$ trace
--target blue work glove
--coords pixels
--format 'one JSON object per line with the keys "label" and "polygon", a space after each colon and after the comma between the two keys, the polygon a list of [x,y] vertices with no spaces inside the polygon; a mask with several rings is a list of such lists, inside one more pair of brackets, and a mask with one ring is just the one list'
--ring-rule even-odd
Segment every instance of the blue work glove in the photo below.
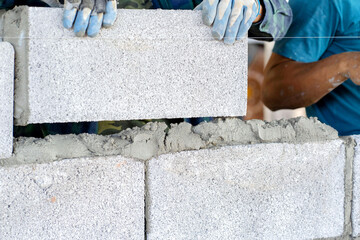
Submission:
{"label": "blue work glove", "polygon": [[255,19],[260,13],[260,4],[259,0],[205,0],[194,10],[202,10],[202,19],[204,23],[209,26],[213,25],[212,30],[212,34],[215,39],[220,40],[224,39],[225,44],[233,44],[237,40],[245,36],[252,24]]}
{"label": "blue work glove", "polygon": [[79,37],[84,37],[85,31],[89,37],[95,37],[99,33],[101,26],[107,28],[113,25],[115,21],[117,13],[117,5],[115,0],[110,1],[106,0],[65,0],[64,6],[63,21],[63,26],[69,30],[73,25],[75,34]]}

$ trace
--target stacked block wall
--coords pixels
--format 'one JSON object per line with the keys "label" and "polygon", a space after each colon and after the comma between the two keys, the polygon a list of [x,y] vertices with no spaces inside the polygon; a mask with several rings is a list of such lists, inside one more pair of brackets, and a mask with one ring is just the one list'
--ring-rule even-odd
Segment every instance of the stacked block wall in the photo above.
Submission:
{"label": "stacked block wall", "polygon": [[[359,207],[357,166],[359,147],[339,139],[319,142],[299,143],[262,143],[247,145],[224,146],[220,148],[167,153],[150,159],[145,162],[119,156],[87,157],[68,159],[45,163],[30,163],[18,165],[6,165],[0,168],[0,189],[1,221],[0,234],[2,239],[47,239],[56,236],[63,238],[100,238],[109,239],[119,236],[125,239],[142,239],[146,233],[147,239],[220,239],[324,239],[347,239],[358,236],[358,205]],[[348,198],[352,193],[352,171],[354,175],[354,185],[353,198]],[[351,156],[350,152],[355,150],[356,154]],[[349,167],[354,160],[354,168]]]}
{"label": "stacked block wall", "polygon": [[[134,134],[123,152],[111,152],[113,146],[124,144],[127,140],[123,134],[111,139],[93,135],[90,142],[105,142],[101,149],[86,148],[78,155],[63,159],[58,146],[52,146],[52,151],[45,150],[40,154],[21,152],[23,158],[35,160],[14,165],[21,142],[33,141],[38,149],[51,143],[51,137],[43,140],[23,139],[15,144],[15,156],[10,157],[12,145],[12,96],[0,93],[7,113],[0,113],[0,133],[4,126],[5,140],[0,140],[0,158],[5,159],[0,170],[0,239],[145,239],[235,239],[345,239],[360,237],[360,179],[358,171],[360,159],[359,137],[355,136],[355,141],[340,139],[312,139],[306,142],[282,143],[296,136],[296,132],[291,126],[257,130],[258,138],[268,143],[260,143],[251,135],[248,143],[225,144],[210,148],[202,142],[204,136],[186,132],[184,127],[179,134],[188,135],[192,142],[178,142],[167,135],[167,140],[149,133]],[[240,41],[231,48],[211,39],[210,30],[201,23],[200,12],[182,11],[132,11],[120,10],[115,28],[102,31],[97,39],[75,39],[72,32],[61,28],[61,9],[17,8],[5,16],[5,40],[13,43],[17,56],[16,62],[15,117],[18,125],[40,122],[90,121],[123,119],[240,115],[246,114],[246,41]],[[138,156],[150,157],[154,147],[170,142],[167,146],[159,150],[160,155],[141,160],[122,156],[133,153],[134,148],[140,148],[148,154]],[[14,56],[8,44],[1,44],[0,48],[10,58],[0,61],[5,73],[12,73]],[[243,125],[229,130],[227,137],[234,140],[253,127]],[[13,75],[0,75],[0,84],[5,83],[4,93],[13,93]],[[208,141],[215,145],[224,140],[223,136],[210,136]],[[106,153],[96,157],[91,154],[101,151]],[[79,145],[68,136],[74,148]],[[182,149],[175,153],[168,153],[175,148]],[[74,54],[81,56],[81,60],[73,58]]]}

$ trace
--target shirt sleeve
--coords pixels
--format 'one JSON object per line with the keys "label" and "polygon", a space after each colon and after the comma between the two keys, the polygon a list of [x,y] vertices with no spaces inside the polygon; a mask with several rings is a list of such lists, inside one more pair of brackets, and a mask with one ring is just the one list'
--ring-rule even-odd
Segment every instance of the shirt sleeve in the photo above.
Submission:
{"label": "shirt sleeve", "polygon": [[284,37],[288,30],[292,22],[293,15],[290,7],[286,0],[261,0],[261,5],[265,11],[265,15],[261,22],[253,24],[249,30],[249,37],[259,40],[268,41],[279,40]]}
{"label": "shirt sleeve", "polygon": [[296,61],[303,62],[310,62],[319,61],[334,39],[340,18],[336,7],[334,1],[324,0],[310,0],[306,1],[302,0],[291,0],[290,5],[294,14],[294,19],[285,38],[276,43],[273,52]]}

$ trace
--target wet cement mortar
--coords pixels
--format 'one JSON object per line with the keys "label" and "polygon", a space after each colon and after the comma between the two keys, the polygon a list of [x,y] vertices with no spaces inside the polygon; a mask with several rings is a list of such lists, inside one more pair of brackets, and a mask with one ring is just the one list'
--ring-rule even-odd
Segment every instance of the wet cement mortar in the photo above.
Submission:
{"label": "wet cement mortar", "polygon": [[162,154],[193,150],[217,148],[224,146],[265,143],[296,143],[315,142],[333,140],[339,138],[336,130],[320,122],[315,118],[307,118],[301,117],[298,118],[268,122],[257,120],[243,121],[237,118],[231,118],[217,119],[212,122],[204,122],[196,126],[187,123],[173,124],[170,128],[164,123],[149,123],[140,128],[127,129],[117,134],[106,136],[89,134],[71,135],[51,135],[43,139],[31,138],[22,138],[15,139],[13,157],[0,160],[0,166],[7,166],[23,164],[46,163],[66,159],[85,157],[120,155],[141,161],[145,161]]}

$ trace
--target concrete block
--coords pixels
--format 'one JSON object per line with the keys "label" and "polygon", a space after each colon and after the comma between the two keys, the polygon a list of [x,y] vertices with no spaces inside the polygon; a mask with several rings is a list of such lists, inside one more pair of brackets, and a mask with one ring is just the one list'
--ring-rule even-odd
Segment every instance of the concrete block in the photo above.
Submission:
{"label": "concrete block", "polygon": [[118,156],[112,157],[84,158],[66,160],[45,164],[20,165],[16,167],[0,168],[0,239],[144,239],[144,167],[142,163]]}
{"label": "concrete block", "polygon": [[215,40],[211,36],[211,29],[202,23],[200,11],[148,10],[119,10],[115,26],[109,29],[103,29],[97,38],[76,38],[73,32],[62,28],[62,10],[45,8],[17,8],[5,15],[5,39],[14,44],[18,60],[16,101],[15,112],[16,124],[21,125],[31,123],[142,119],[197,117],[206,116],[242,116],[246,114],[247,84],[247,39],[242,40],[231,46]]}
{"label": "concrete block", "polygon": [[163,155],[155,159],[150,160],[148,168],[147,207],[147,239],[308,239],[334,237],[342,235],[344,224],[344,175],[345,153],[344,143],[340,140],[313,143],[297,144],[263,144],[236,146],[228,146],[212,150],[192,151]]}
{"label": "concrete block", "polygon": [[357,144],[355,148],[354,160],[353,165],[353,187],[352,212],[351,217],[352,215],[353,235],[355,237],[360,237],[360,135],[355,135],[357,136],[352,136],[354,137]]}
{"label": "concrete block", "polygon": [[14,83],[14,50],[10,43],[0,42],[0,100],[1,104],[0,111],[0,159],[10,157],[12,153],[13,145],[13,105]]}

